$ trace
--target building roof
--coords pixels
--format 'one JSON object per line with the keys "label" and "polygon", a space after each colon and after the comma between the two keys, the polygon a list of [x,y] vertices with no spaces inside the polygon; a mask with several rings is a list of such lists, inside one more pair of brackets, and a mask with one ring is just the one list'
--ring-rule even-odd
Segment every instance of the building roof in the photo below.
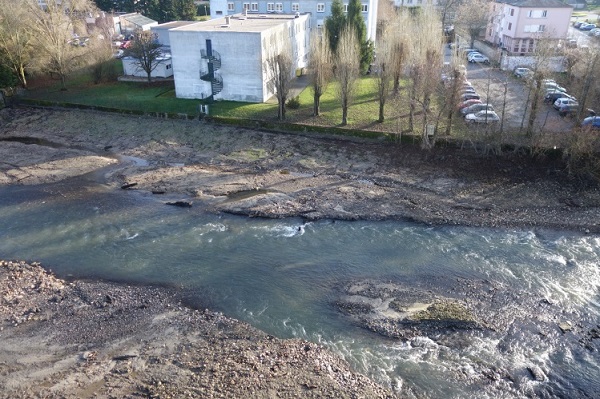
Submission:
{"label": "building roof", "polygon": [[173,22],[168,22],[157,25],[152,27],[153,30],[158,29],[170,29],[197,23],[197,21],[171,21]]}
{"label": "building roof", "polygon": [[[184,26],[173,28],[172,31],[207,31],[252,32],[261,32],[294,19],[298,17],[298,14],[256,14],[245,16],[241,13],[221,18],[212,19],[191,24]],[[299,16],[307,16],[310,14],[302,14]]]}
{"label": "building roof", "polygon": [[120,18],[125,20],[135,25],[140,26],[144,26],[152,24],[157,24],[158,22],[142,15],[138,13],[129,13],[131,14],[127,14],[119,15]]}
{"label": "building roof", "polygon": [[503,3],[515,6],[515,7],[534,8],[572,8],[572,6],[566,3],[561,0],[496,0],[500,3]]}

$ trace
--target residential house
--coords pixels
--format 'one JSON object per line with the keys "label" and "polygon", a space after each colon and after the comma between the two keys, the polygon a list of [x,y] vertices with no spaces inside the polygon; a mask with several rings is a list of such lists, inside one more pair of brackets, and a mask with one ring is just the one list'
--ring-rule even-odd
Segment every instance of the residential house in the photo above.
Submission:
{"label": "residential house", "polygon": [[573,7],[560,0],[497,0],[491,4],[492,16],[488,25],[485,36],[486,40],[506,50],[509,55],[526,55],[534,52],[539,40],[566,40]]}
{"label": "residential house", "polygon": [[169,29],[169,39],[172,56],[176,98],[228,100],[250,102],[264,102],[275,94],[272,82],[273,76],[268,67],[269,61],[278,49],[286,49],[292,57],[293,67],[291,73],[295,74],[297,70],[307,66],[311,25],[309,14],[237,14]]}
{"label": "residential house", "polygon": [[[245,12],[249,15],[274,14],[279,14],[310,13],[310,18],[311,26],[322,29],[326,18],[330,15],[332,0],[210,0],[210,6],[211,18],[218,18],[228,15],[237,14]],[[361,0],[362,12],[367,28],[367,38],[375,41],[376,36],[378,0]],[[348,4],[347,0],[342,0],[346,9]]]}
{"label": "residential house", "polygon": [[136,30],[144,30],[142,31],[150,30],[152,26],[157,26],[158,22],[142,15],[138,13],[128,13],[124,14],[114,14],[114,21],[115,33],[120,34],[126,35],[131,33]]}

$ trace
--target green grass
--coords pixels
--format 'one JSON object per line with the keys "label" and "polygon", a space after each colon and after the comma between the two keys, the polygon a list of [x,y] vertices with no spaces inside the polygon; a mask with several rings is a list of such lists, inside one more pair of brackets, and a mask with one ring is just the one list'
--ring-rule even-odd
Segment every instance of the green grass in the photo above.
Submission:
{"label": "green grass", "polygon": [[[67,90],[61,90],[59,81],[53,81],[29,90],[24,98],[56,103],[62,105],[79,105],[140,113],[185,114],[192,116],[198,115],[200,100],[175,98],[174,82],[149,83],[145,82],[115,82],[94,84],[89,75],[83,73],[70,77],[67,83]],[[379,112],[378,107],[376,81],[374,77],[364,76],[357,80],[352,103],[348,112],[348,125],[343,129],[388,132],[406,131],[408,127],[408,102],[403,99],[386,103],[386,120],[382,123],[377,122]],[[322,128],[341,127],[342,113],[337,94],[338,86],[337,82],[331,82],[321,100],[321,116],[313,117],[313,93],[309,86],[299,94],[300,108],[287,110],[286,121],[288,129],[293,124],[304,126],[318,126]],[[266,103],[251,103],[228,101],[218,101],[210,104],[210,116],[220,118],[226,123],[243,124],[242,120],[262,121],[264,126],[277,124],[277,104],[273,101]],[[415,120],[416,129],[420,131],[420,122]],[[402,82],[403,87],[408,83]]]}

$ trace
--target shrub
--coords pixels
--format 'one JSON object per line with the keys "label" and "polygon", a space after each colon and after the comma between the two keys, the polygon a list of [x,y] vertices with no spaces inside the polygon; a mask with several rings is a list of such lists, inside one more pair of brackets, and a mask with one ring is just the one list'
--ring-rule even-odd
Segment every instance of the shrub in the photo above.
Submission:
{"label": "shrub", "polygon": [[296,109],[300,108],[300,103],[299,96],[297,96],[292,98],[291,98],[287,101],[286,106],[289,109]]}

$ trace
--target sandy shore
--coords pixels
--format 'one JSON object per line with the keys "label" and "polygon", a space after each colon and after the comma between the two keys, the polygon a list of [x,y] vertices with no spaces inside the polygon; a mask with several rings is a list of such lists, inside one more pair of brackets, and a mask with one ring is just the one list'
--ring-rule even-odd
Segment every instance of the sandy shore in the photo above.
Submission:
{"label": "sandy shore", "polygon": [[[559,162],[547,161],[535,163],[523,156],[482,157],[467,150],[446,147],[423,153],[416,147],[371,140],[354,140],[271,133],[217,126],[197,121],[175,121],[78,111],[17,108],[0,110],[0,185],[52,183],[94,171],[117,190],[127,185],[132,189],[168,194],[211,212],[227,212],[251,216],[356,219],[400,219],[432,224],[563,229],[600,233],[600,193],[596,187],[581,187],[565,175]],[[0,268],[0,328],[0,397],[186,397],[389,397],[394,394],[351,370],[346,363],[322,348],[306,342],[278,340],[237,321],[206,310],[193,310],[179,303],[178,293],[165,288],[131,287],[95,282],[66,283],[45,273],[39,266],[4,262]]]}

